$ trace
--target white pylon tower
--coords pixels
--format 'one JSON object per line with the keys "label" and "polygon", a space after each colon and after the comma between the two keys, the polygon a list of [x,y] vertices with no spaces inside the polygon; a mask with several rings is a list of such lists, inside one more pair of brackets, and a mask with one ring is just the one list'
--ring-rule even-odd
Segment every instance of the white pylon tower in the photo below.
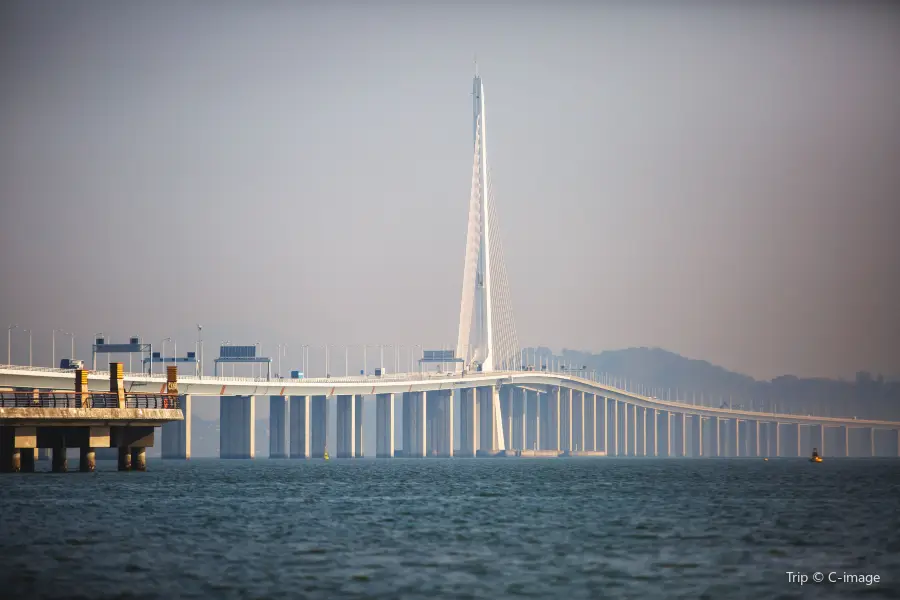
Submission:
{"label": "white pylon tower", "polygon": [[521,359],[512,311],[511,302],[492,192],[490,172],[487,161],[484,94],[482,80],[478,75],[476,66],[473,88],[474,147],[473,174],[468,216],[468,226],[457,352],[457,357],[463,357],[467,365],[480,365],[483,371],[508,370],[518,369]]}

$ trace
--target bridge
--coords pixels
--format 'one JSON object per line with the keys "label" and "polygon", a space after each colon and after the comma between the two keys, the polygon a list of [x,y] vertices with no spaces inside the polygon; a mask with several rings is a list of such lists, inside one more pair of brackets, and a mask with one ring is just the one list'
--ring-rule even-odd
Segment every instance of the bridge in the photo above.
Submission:
{"label": "bridge", "polygon": [[[368,396],[376,401],[376,457],[531,456],[802,456],[817,447],[822,455],[900,455],[900,422],[770,413],[697,406],[650,397],[566,372],[520,370],[521,358],[487,161],[484,92],[481,78],[476,74],[473,87],[474,147],[458,337],[454,372],[278,380],[251,378],[193,376],[173,378],[141,373],[124,373],[121,385],[125,394],[165,394],[177,382],[178,411],[184,418],[167,421],[162,430],[163,457],[190,458],[190,409],[192,396],[220,396],[220,457],[225,458],[253,458],[256,396],[270,396],[270,457],[324,458],[329,420],[328,398],[336,398],[336,456],[343,459],[363,456],[362,406]],[[0,365],[0,386],[26,391],[39,404],[52,401],[47,390],[68,390],[79,383],[71,370]],[[78,371],[86,391],[102,392],[110,382],[110,373]],[[18,399],[0,395],[0,425],[11,428],[2,403]],[[403,449],[395,448],[398,407]]]}

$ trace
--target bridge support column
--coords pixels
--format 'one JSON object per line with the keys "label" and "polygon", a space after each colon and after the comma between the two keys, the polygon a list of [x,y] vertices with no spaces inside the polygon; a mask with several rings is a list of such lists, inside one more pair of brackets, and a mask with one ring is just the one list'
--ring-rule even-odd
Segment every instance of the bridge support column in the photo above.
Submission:
{"label": "bridge support column", "polygon": [[527,425],[526,416],[527,412],[526,391],[522,388],[514,386],[512,394],[512,428],[513,434],[509,442],[510,448],[516,450],[525,450],[527,447],[526,443],[527,435]]}
{"label": "bridge support column", "polygon": [[729,455],[732,457],[739,457],[740,455],[741,442],[740,429],[740,421],[737,419],[730,419],[729,425],[730,433],[731,433],[729,441],[730,442]]}
{"label": "bridge support column", "polygon": [[35,456],[38,450],[34,448],[20,448],[21,464],[21,472],[26,473],[33,473],[35,469]]}
{"label": "bridge support column", "polygon": [[704,457],[703,428],[703,418],[698,415],[691,415],[692,439],[692,451],[691,453],[693,458]]}
{"label": "bridge support column", "polygon": [[327,397],[323,395],[311,396],[310,417],[310,452],[311,458],[324,458],[327,444],[328,418],[328,406]]}
{"label": "bridge support column", "polygon": [[179,402],[184,420],[167,422],[161,427],[161,454],[163,459],[190,459],[191,455],[191,394],[179,395]]}
{"label": "bridge support column", "polygon": [[576,390],[570,390],[571,406],[571,417],[570,421],[572,429],[570,447],[572,451],[581,451],[585,450],[584,403],[584,393]]}
{"label": "bridge support column", "polygon": [[310,396],[291,396],[289,416],[290,424],[290,457],[307,459],[311,457],[310,448],[310,416],[311,400]]}
{"label": "bridge support column", "polygon": [[645,420],[646,424],[645,429],[645,445],[648,455],[655,457],[659,455],[658,432],[658,425],[657,410],[653,408],[647,408],[645,411]]}
{"label": "bridge support column", "polygon": [[505,385],[500,387],[500,396],[501,422],[506,449],[511,448],[512,420],[512,412],[513,386]]}
{"label": "bridge support column", "polygon": [[220,401],[220,459],[246,459],[255,457],[255,396],[221,396]]}
{"label": "bridge support column", "polygon": [[131,453],[131,469],[137,471],[147,471],[146,458],[146,448],[142,446],[140,447],[134,447],[130,449]]}
{"label": "bridge support column", "polygon": [[364,433],[363,422],[363,403],[364,395],[355,395],[354,398],[355,407],[354,442],[355,449],[354,458],[362,458],[364,454],[363,449]]}
{"label": "bridge support column", "polygon": [[618,456],[622,455],[622,449],[620,445],[620,434],[621,426],[620,421],[622,417],[620,416],[619,403],[617,399],[612,399],[609,403],[608,424],[608,430],[610,434],[609,447],[612,456]]}
{"label": "bridge support column", "polygon": [[658,453],[667,457],[673,457],[672,430],[672,413],[669,411],[659,411],[658,421],[656,425],[657,442]]}
{"label": "bridge support column", "polygon": [[414,407],[413,418],[414,416],[414,451],[412,456],[419,458],[425,458],[427,451],[427,436],[426,427],[427,415],[426,392],[412,392],[412,399]]}
{"label": "bridge support column", "polygon": [[453,390],[442,390],[441,400],[442,417],[440,435],[441,433],[441,444],[438,450],[439,457],[452,458],[454,455],[454,418],[455,414],[454,409],[454,399]]}
{"label": "bridge support column", "polygon": [[337,399],[336,428],[336,454],[337,458],[353,458],[355,454],[355,441],[356,421],[354,396],[350,395],[338,395]]}
{"label": "bridge support column", "polygon": [[286,430],[287,420],[287,397],[275,395],[269,397],[269,458],[287,458]]}
{"label": "bridge support column", "polygon": [[626,404],[626,440],[627,444],[626,455],[633,457],[637,455],[637,409],[636,405],[630,404]]}
{"label": "bridge support column", "polygon": [[756,421],[748,422],[753,432],[753,445],[750,447],[754,448],[753,455],[755,457],[760,457],[761,446],[760,445],[760,433],[761,435],[760,423],[757,419]]}
{"label": "bridge support column", "polygon": [[499,386],[482,386],[475,389],[480,405],[479,425],[480,429],[480,450],[490,455],[496,453],[499,449],[499,439],[501,431],[499,421]]}
{"label": "bridge support column", "polygon": [[825,432],[826,428],[822,425],[815,425],[810,427],[811,440],[814,448],[816,448],[820,456],[825,456]]}
{"label": "bridge support column", "polygon": [[584,450],[589,451],[597,451],[596,421],[595,408],[596,404],[594,395],[586,392],[583,395],[583,430]]}
{"label": "bridge support column", "polygon": [[599,437],[596,444],[598,450],[602,449],[609,456],[608,431],[608,406],[607,399],[603,396],[595,395],[595,410],[596,424],[595,435]]}
{"label": "bridge support column", "polygon": [[376,458],[393,458],[394,454],[394,422],[395,418],[394,409],[394,394],[388,393],[376,395]]}
{"label": "bridge support column", "polygon": [[781,434],[782,424],[778,422],[774,422],[775,436],[775,457],[782,457],[781,444]]}
{"label": "bridge support column", "polygon": [[525,442],[525,448],[532,450],[540,447],[541,434],[540,401],[540,396],[536,390],[525,390],[526,404],[526,414],[527,422]]}
{"label": "bridge support column", "polygon": [[546,440],[547,440],[546,450],[560,451],[561,447],[560,419],[561,415],[561,389],[558,387],[553,387],[548,390],[547,396],[548,416],[547,420],[548,424]]}
{"label": "bridge support column", "polygon": [[[118,471],[130,471],[132,467],[132,458],[131,449],[126,446],[118,446],[118,456],[117,465]],[[56,471],[56,453],[54,448],[54,471]]]}
{"label": "bridge support column", "polygon": [[572,452],[573,448],[573,424],[572,420],[573,414],[573,407],[572,390],[569,388],[560,388],[559,397],[560,395],[560,416],[559,420],[560,424],[560,450]]}
{"label": "bridge support column", "polygon": [[538,393],[539,427],[539,435],[538,442],[540,450],[547,450],[551,449],[551,438],[552,440],[551,429],[553,428],[552,421],[550,417],[551,409],[550,407],[553,394],[549,392]]}
{"label": "bridge support column", "polygon": [[80,446],[79,469],[80,472],[94,472],[96,469],[96,455],[94,449],[88,446],[84,445]]}
{"label": "bridge support column", "polygon": [[868,452],[867,456],[872,457],[876,456],[875,449],[875,432],[874,428],[866,428],[868,444]]}
{"label": "bridge support column", "polygon": [[472,388],[463,388],[459,390],[460,394],[460,456],[467,457],[475,457],[477,449],[476,444],[476,440],[479,432],[478,425],[478,414],[476,410],[476,391]]}

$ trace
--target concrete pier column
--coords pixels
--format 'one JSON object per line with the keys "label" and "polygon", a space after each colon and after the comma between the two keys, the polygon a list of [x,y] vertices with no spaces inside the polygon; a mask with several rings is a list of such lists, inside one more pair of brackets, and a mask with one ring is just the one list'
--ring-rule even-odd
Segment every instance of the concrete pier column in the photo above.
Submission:
{"label": "concrete pier column", "polygon": [[600,448],[609,455],[608,433],[608,424],[609,420],[608,413],[608,405],[606,397],[599,395],[595,395],[596,435],[600,435],[597,444],[598,451]]}
{"label": "concrete pier column", "polygon": [[511,448],[512,422],[512,412],[513,386],[505,385],[500,387],[499,393],[500,397],[501,422],[506,449]]}
{"label": "concrete pier column", "polygon": [[692,441],[692,450],[691,454],[693,458],[703,457],[705,454],[704,442],[703,419],[700,415],[691,415]]}
{"label": "concrete pier column", "polygon": [[711,437],[711,441],[713,445],[709,454],[714,457],[720,457],[723,446],[721,440],[722,420],[718,417],[711,417],[710,422],[713,433]]}
{"label": "concrete pier column", "polygon": [[826,451],[825,448],[825,427],[822,425],[815,425],[810,427],[810,434],[813,447],[816,448],[820,456],[825,456]]}
{"label": "concrete pier column", "polygon": [[521,450],[526,449],[527,427],[527,422],[526,418],[527,408],[526,393],[524,389],[519,387],[513,388],[512,405],[512,428],[513,434],[510,441],[510,449]]}
{"label": "concrete pier column", "polygon": [[163,459],[191,459],[191,428],[192,424],[191,413],[191,402],[192,398],[190,394],[179,395],[179,404],[184,420],[167,422],[161,427],[161,454]]}
{"label": "concrete pier column", "polygon": [[355,408],[354,441],[355,449],[354,458],[363,458],[364,454],[363,448],[364,440],[364,434],[363,403],[364,395],[355,395],[354,398]]}
{"label": "concrete pier column", "polygon": [[290,458],[311,458],[310,445],[310,420],[311,396],[291,396],[289,416],[290,424]]}
{"label": "concrete pier column", "polygon": [[556,451],[561,450],[561,423],[560,419],[561,407],[561,388],[557,387],[553,387],[548,390],[547,396],[548,416],[548,424],[546,440],[547,444],[546,449]]}
{"label": "concrete pier column", "polygon": [[21,449],[14,447],[10,450],[9,457],[9,472],[17,473],[21,472]]}
{"label": "concrete pier column", "polygon": [[412,392],[415,410],[414,414],[415,418],[414,447],[414,452],[413,456],[419,458],[425,458],[427,450],[427,441],[426,425],[427,415],[426,392]]}
{"label": "concrete pier column", "polygon": [[269,398],[269,458],[287,458],[287,397],[276,395]]}
{"label": "concrete pier column", "polygon": [[584,450],[589,451],[597,451],[597,442],[596,427],[597,421],[595,411],[596,403],[594,394],[585,393],[583,395],[583,430]]}
{"label": "concrete pier column", "polygon": [[414,406],[413,397],[411,392],[403,392],[401,400],[401,420],[402,456],[409,458],[413,456],[414,436],[413,420]]}
{"label": "concrete pier column", "polygon": [[571,419],[570,419],[572,430],[570,446],[572,450],[581,451],[585,450],[585,421],[584,398],[584,393],[576,390],[571,390],[570,394],[571,400]]}
{"label": "concrete pier column", "polygon": [[137,471],[146,471],[147,467],[146,462],[146,447],[133,447],[131,450],[131,469]]}
{"label": "concrete pier column", "polygon": [[626,404],[627,426],[626,428],[627,432],[626,443],[627,441],[627,449],[626,454],[633,457],[637,455],[637,406],[632,404]]}
{"label": "concrete pier column", "polygon": [[21,472],[26,473],[33,473],[35,469],[35,455],[38,451],[33,448],[24,448],[20,450]]}
{"label": "concrete pier column", "polygon": [[620,441],[620,425],[619,402],[612,398],[609,404],[608,430],[610,434],[607,455],[617,456],[621,455]]}
{"label": "concrete pier column", "polygon": [[460,396],[460,456],[467,457],[474,457],[476,454],[476,441],[478,434],[478,415],[476,409],[476,393],[474,388],[464,388],[459,390]]}
{"label": "concrete pier column", "polygon": [[621,456],[630,456],[629,448],[630,428],[630,412],[629,405],[623,402],[621,404],[620,417],[621,421],[620,426],[620,441],[619,439]]}
{"label": "concrete pier column", "polygon": [[801,424],[794,424],[794,434],[796,438],[796,452],[797,452],[796,456],[799,457],[803,456],[804,454],[802,450],[801,439]]}
{"label": "concrete pier column", "polygon": [[63,473],[68,471],[68,465],[66,453],[67,449],[64,444],[57,444],[52,449],[52,471],[58,473]]}
{"label": "concrete pier column", "polygon": [[395,420],[394,407],[394,394],[390,393],[384,393],[376,395],[376,458],[393,458],[394,454],[394,424]]}
{"label": "concrete pier column", "polygon": [[775,457],[782,457],[781,446],[781,434],[782,424],[778,422],[774,422],[775,440]]}
{"label": "concrete pier column", "polygon": [[753,438],[755,447],[755,451],[753,456],[757,457],[761,456],[760,452],[761,452],[760,436],[761,434],[760,421],[756,420],[751,422],[754,433]]}
{"label": "concrete pier column", "polygon": [[867,434],[868,448],[868,452],[867,456],[871,457],[875,456],[875,429],[870,427],[865,429]]}
{"label": "concrete pier column", "polygon": [[336,425],[336,458],[352,458],[355,453],[355,403],[352,395],[338,395],[337,400]]}
{"label": "concrete pier column", "polygon": [[550,407],[553,394],[549,392],[538,393],[539,429],[538,445],[539,449],[544,450],[550,449],[551,441],[554,437],[551,433],[552,426],[550,417],[551,409]]}
{"label": "concrete pier column", "polygon": [[[132,455],[129,447],[125,446],[120,446],[118,449],[118,458],[117,465],[119,471],[130,471],[132,467]],[[56,459],[55,461],[55,451],[54,454],[54,472],[55,468]]]}
{"label": "concrete pier column", "polygon": [[536,448],[540,448],[541,430],[541,421],[539,407],[539,395],[537,391],[533,390],[525,390],[526,414],[527,423],[524,448],[531,450]]}
{"label": "concrete pier column", "polygon": [[94,472],[96,469],[96,455],[94,449],[88,446],[80,446],[79,469],[80,472]]}
{"label": "concrete pier column", "polygon": [[559,404],[560,408],[559,416],[560,428],[560,449],[563,451],[569,451],[573,450],[573,422],[572,417],[573,407],[572,390],[569,388],[560,388],[559,395],[560,400]]}
{"label": "concrete pier column", "polygon": [[653,408],[647,408],[645,411],[645,444],[649,456],[655,457],[659,456],[658,431],[658,427],[657,410]]}
{"label": "concrete pier column", "polygon": [[730,435],[729,442],[729,456],[734,457],[740,456],[740,421],[737,419],[729,419],[729,431]]}
{"label": "concrete pier column", "polygon": [[246,459],[255,457],[255,396],[221,396],[220,401],[220,459]]}
{"label": "concrete pier column", "polygon": [[451,458],[454,456],[454,434],[455,428],[454,419],[455,415],[454,404],[454,395],[452,390],[443,390],[441,396],[440,402],[443,415],[441,420],[442,427],[440,432],[441,436],[441,445],[438,451],[440,457]]}
{"label": "concrete pier column", "polygon": [[672,457],[672,420],[670,411],[658,411],[657,423],[655,428],[657,440],[657,446],[658,456]]}
{"label": "concrete pier column", "polygon": [[323,458],[327,447],[328,415],[328,406],[327,397],[323,395],[311,396],[310,417],[310,450],[311,458]]}

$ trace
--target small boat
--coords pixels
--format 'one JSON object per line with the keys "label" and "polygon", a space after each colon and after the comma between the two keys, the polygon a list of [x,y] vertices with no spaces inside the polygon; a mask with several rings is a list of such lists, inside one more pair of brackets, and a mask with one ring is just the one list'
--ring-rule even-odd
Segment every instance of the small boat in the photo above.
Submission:
{"label": "small boat", "polygon": [[811,458],[808,461],[818,463],[823,462],[823,459],[818,455],[817,448],[814,448],[812,454]]}

